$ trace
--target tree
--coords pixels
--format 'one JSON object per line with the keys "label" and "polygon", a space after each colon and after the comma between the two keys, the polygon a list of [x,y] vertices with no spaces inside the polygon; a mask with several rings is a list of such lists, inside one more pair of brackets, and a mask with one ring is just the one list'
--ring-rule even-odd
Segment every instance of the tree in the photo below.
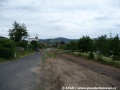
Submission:
{"label": "tree", "polygon": [[20,41],[25,39],[26,37],[27,39],[28,34],[27,29],[25,25],[25,24],[20,25],[20,24],[15,21],[13,25],[13,28],[9,30],[9,35],[11,40],[15,41],[16,43],[20,42]]}
{"label": "tree", "polygon": [[99,37],[98,38],[96,42],[97,46],[97,50],[98,58],[101,59],[102,59],[102,56],[106,54],[108,51],[108,41],[107,43],[108,39],[107,41],[107,35],[102,35]]}
{"label": "tree", "polygon": [[33,42],[32,40],[30,44],[34,50],[36,50],[38,47],[38,42],[34,40]]}
{"label": "tree", "polygon": [[66,50],[70,50],[70,45],[71,44],[67,43],[64,45],[59,47],[62,49]]}
{"label": "tree", "polygon": [[43,49],[44,45],[42,43],[38,43],[38,48]]}
{"label": "tree", "polygon": [[115,61],[120,59],[120,45],[119,36],[117,35],[112,39],[111,40],[111,46],[110,44],[111,48],[111,53],[112,59],[115,63]]}
{"label": "tree", "polygon": [[79,39],[78,44],[78,48],[80,52],[85,52],[86,54],[90,51],[92,51],[92,41],[89,36],[83,36],[83,37]]}
{"label": "tree", "polygon": [[27,50],[28,42],[26,40],[22,40],[16,44],[20,47],[22,47]]}
{"label": "tree", "polygon": [[15,45],[15,44],[12,40],[5,38],[0,38],[0,57],[2,58],[6,58],[7,59],[13,57],[14,57]]}
{"label": "tree", "polygon": [[69,46],[71,51],[74,52],[76,49],[77,51],[77,43],[74,41],[70,41]]}

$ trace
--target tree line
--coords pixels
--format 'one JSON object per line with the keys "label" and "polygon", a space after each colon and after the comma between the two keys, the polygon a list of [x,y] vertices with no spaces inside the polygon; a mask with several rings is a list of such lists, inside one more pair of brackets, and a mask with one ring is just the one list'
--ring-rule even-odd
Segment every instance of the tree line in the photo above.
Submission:
{"label": "tree line", "polygon": [[[77,41],[72,41],[68,43],[61,45],[59,48],[66,50],[71,50],[73,52],[85,53],[88,54],[89,52],[89,57],[92,58],[94,58],[94,54],[97,54],[98,58],[98,59],[102,59],[103,56],[111,57],[114,62],[117,60],[120,60],[120,40],[118,35],[114,36],[116,37],[111,38],[107,38],[107,35],[102,35],[100,36],[96,39],[92,39],[88,36],[84,36]],[[13,24],[13,25],[12,29],[9,29],[8,34],[10,38],[9,39],[7,38],[0,37],[0,58],[9,58],[14,57],[14,53],[15,53],[17,47],[21,47],[25,49],[25,51],[26,49],[27,51],[29,46],[29,50],[36,50],[36,48],[43,48],[43,45],[40,43],[36,41],[33,41],[30,43],[29,44],[27,40],[24,40],[29,36],[27,28],[25,25],[26,24],[20,24],[15,21]]]}
{"label": "tree line", "polygon": [[116,37],[111,38],[107,38],[107,35],[102,35],[100,36],[96,39],[92,39],[88,36],[84,36],[77,41],[70,41],[70,42],[65,44],[65,45],[59,47],[60,49],[67,50],[71,50],[72,52],[76,52],[89,54],[89,58],[94,59],[94,54],[97,54],[99,60],[101,60],[103,56],[111,57],[114,62],[117,60],[120,60],[120,40],[118,35],[114,36]]}
{"label": "tree line", "polygon": [[18,47],[23,48],[25,50],[29,50],[27,49],[32,50],[36,50],[36,48],[42,48],[43,46],[42,44],[36,41],[31,41],[29,44],[28,41],[25,39],[29,36],[27,28],[25,25],[26,24],[20,24],[15,21],[13,24],[13,27],[7,31],[10,33],[8,33],[9,37],[10,38],[0,37],[0,58],[6,58],[6,59],[14,57],[15,52],[16,52]]}

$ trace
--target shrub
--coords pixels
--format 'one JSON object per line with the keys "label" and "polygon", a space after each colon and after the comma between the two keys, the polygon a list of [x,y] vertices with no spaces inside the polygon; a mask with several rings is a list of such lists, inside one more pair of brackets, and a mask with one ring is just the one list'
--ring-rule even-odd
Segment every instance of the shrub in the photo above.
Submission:
{"label": "shrub", "polygon": [[89,59],[94,59],[94,56],[93,52],[90,52],[89,55]]}
{"label": "shrub", "polygon": [[0,38],[0,58],[4,58],[7,59],[13,57],[14,57],[15,43],[9,39],[4,38]]}

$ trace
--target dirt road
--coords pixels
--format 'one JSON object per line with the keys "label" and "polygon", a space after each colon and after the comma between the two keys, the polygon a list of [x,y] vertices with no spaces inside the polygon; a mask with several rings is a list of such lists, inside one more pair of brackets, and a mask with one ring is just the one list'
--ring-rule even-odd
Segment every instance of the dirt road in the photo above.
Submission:
{"label": "dirt road", "polygon": [[[96,63],[98,62],[89,61],[79,57],[75,57],[71,55],[62,55],[59,57],[53,58],[49,58],[43,66],[42,71],[43,69],[43,74],[44,78],[43,78],[45,90],[83,90],[83,89],[77,89],[71,87],[116,87],[116,88],[116,90],[120,90],[120,69],[115,68],[110,66],[107,66],[102,64]],[[99,89],[100,90],[109,90],[107,89]],[[95,89],[89,89],[91,90],[95,90]],[[111,89],[111,90],[115,90],[115,89]],[[84,90],[87,90],[85,88]],[[70,87],[72,88],[67,88]],[[99,90],[97,89],[96,90]]]}

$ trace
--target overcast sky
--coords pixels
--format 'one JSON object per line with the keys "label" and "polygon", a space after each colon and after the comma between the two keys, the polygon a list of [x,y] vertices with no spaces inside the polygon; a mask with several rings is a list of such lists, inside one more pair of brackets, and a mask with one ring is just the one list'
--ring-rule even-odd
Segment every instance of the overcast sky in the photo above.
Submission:
{"label": "overcast sky", "polygon": [[12,26],[13,22],[16,21],[21,24],[23,23],[26,25],[31,38],[36,36],[36,33],[41,39],[52,38],[61,37],[78,39],[79,38],[83,36],[81,35],[88,35],[92,38],[95,38],[101,35],[107,34],[109,38],[109,34],[111,30],[113,36],[117,35],[118,33],[120,37],[120,0],[0,0],[0,36],[3,36],[8,37],[8,30],[13,27]]}

